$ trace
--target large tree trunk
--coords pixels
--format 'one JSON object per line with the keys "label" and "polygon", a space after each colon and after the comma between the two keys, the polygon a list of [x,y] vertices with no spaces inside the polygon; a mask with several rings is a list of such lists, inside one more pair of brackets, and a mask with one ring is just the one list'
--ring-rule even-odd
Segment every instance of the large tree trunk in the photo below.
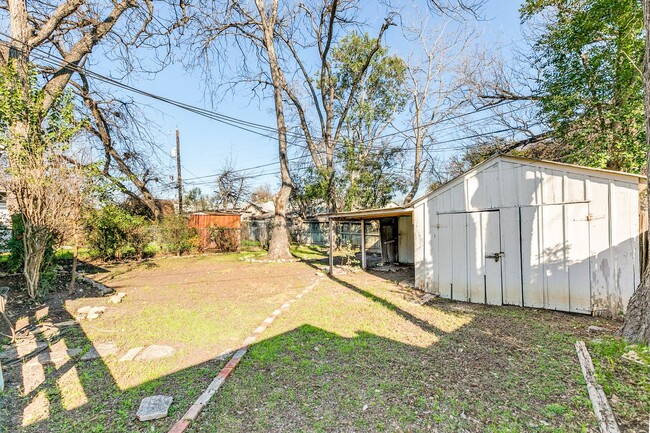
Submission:
{"label": "large tree trunk", "polygon": [[23,273],[25,280],[28,294],[33,300],[38,295],[40,280],[45,251],[47,247],[49,236],[41,229],[32,226],[30,222],[24,221],[23,245],[24,249],[24,258]]}
{"label": "large tree trunk", "polygon": [[289,201],[293,187],[293,183],[290,176],[287,147],[286,129],[282,93],[286,85],[275,50],[274,42],[277,13],[277,0],[273,2],[270,15],[266,15],[263,0],[255,0],[260,15],[262,28],[264,36],[264,44],[268,57],[270,71],[274,86],[274,102],[278,134],[278,144],[281,180],[282,184],[278,194],[274,197],[275,211],[274,224],[270,241],[268,258],[276,260],[292,258],[286,214]]}
{"label": "large tree trunk", "polygon": [[280,189],[274,200],[275,204],[275,214],[268,255],[272,259],[289,259],[293,257],[290,250],[289,232],[287,223],[286,212],[287,207],[292,188],[284,183]]}
{"label": "large tree trunk", "polygon": [[629,340],[641,342],[650,343],[650,267],[647,265],[642,280],[636,291],[630,300],[626,313],[625,323],[623,329],[623,337]]}
{"label": "large tree trunk", "polygon": [[[636,291],[630,300],[627,309],[625,321],[623,328],[623,335],[627,340],[643,342],[650,344],[650,267],[646,262],[646,267],[641,281]],[[644,89],[644,101],[646,132],[647,162],[646,169],[650,169],[650,0],[643,0],[644,13],[645,43],[644,67],[643,71]],[[650,194],[648,194],[648,200],[650,205]],[[650,176],[648,185],[650,188]]]}

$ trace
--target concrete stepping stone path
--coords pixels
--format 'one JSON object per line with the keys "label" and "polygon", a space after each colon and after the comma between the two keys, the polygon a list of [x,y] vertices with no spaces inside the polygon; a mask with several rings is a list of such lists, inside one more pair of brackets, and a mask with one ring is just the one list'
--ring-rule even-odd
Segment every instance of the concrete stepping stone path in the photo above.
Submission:
{"label": "concrete stepping stone path", "polygon": [[38,349],[46,348],[48,344],[44,342],[29,341],[29,342],[19,344],[4,351],[0,353],[0,359],[7,360],[7,361],[16,359],[26,355]]}
{"label": "concrete stepping stone path", "polygon": [[127,294],[123,292],[116,293],[118,294],[113,295],[109,298],[109,302],[116,304],[121,303],[122,300]]}
{"label": "concrete stepping stone path", "polygon": [[134,347],[136,348],[131,348],[125,355],[121,357],[119,361],[122,362],[131,361],[145,348],[143,347]]}
{"label": "concrete stepping stone path", "polygon": [[147,360],[154,360],[169,357],[176,351],[173,347],[160,345],[150,345],[133,358],[138,361]]}
{"label": "concrete stepping stone path", "polygon": [[37,364],[44,365],[59,365],[63,364],[72,358],[80,355],[83,350],[76,348],[73,349],[61,350],[49,352],[44,352],[39,354],[27,362],[26,365],[33,366]]}
{"label": "concrete stepping stone path", "polygon": [[230,360],[221,370],[201,395],[180,419],[172,427],[168,433],[184,433],[198,416],[210,400],[218,391],[232,373],[246,353],[249,345],[253,344],[259,335],[263,333],[274,321],[283,312],[290,308],[293,303],[300,299],[318,285],[320,278],[304,289],[300,293],[277,309],[273,311],[270,316],[265,319],[260,326],[253,331],[251,335],[244,340],[241,347],[236,351]]}
{"label": "concrete stepping stone path", "polygon": [[79,320],[87,319],[88,320],[93,320],[98,318],[102,314],[106,311],[106,306],[83,306],[77,310],[77,314],[76,319]]}
{"label": "concrete stepping stone path", "polygon": [[111,355],[116,354],[118,351],[117,345],[114,343],[99,343],[94,345],[93,345],[89,351],[80,358],[84,361],[96,359],[102,357],[102,358]]}

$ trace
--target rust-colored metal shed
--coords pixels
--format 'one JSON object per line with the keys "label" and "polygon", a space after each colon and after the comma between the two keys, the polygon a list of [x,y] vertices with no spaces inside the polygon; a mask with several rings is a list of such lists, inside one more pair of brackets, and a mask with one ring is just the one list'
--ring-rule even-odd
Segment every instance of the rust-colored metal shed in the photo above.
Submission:
{"label": "rust-colored metal shed", "polygon": [[200,248],[204,250],[235,251],[239,249],[241,237],[241,214],[229,212],[195,212],[190,215],[189,226],[195,228],[199,234]]}

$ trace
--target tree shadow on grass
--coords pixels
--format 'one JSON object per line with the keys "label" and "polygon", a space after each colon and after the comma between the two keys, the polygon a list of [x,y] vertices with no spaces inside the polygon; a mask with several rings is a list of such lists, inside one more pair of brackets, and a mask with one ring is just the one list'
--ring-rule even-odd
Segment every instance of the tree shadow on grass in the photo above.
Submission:
{"label": "tree shadow on grass", "polygon": [[[177,404],[171,411],[173,416],[202,391],[202,383],[196,378],[211,379],[225,361],[215,360],[197,365],[190,371],[182,371],[127,389],[120,388],[107,362],[115,363],[129,348],[118,347],[118,353],[90,360],[80,359],[94,344],[79,324],[74,325],[75,319],[65,307],[67,301],[85,298],[94,299],[101,297],[97,290],[80,281],[72,295],[65,290],[47,293],[41,303],[36,306],[22,293],[20,277],[1,282],[11,284],[14,297],[10,301],[10,317],[21,336],[34,336],[29,347],[21,346],[20,358],[12,361],[5,359],[2,364],[5,382],[5,392],[0,398],[0,432],[60,432],[127,431],[148,430],[153,425],[157,428],[169,424],[169,419],[144,425],[135,420],[135,414],[141,399],[146,396],[161,393],[175,395]],[[133,368],[128,372],[137,380],[138,375],[145,376],[156,361],[131,361]],[[106,269],[85,261],[78,266],[85,272],[106,273]],[[56,285],[66,287],[70,274],[65,274]],[[36,346],[36,342],[46,343],[45,347]],[[103,301],[95,304],[103,305]]]}
{"label": "tree shadow on grass", "polygon": [[[65,327],[60,339],[36,356],[4,369],[7,390],[0,400],[0,432],[120,432],[143,431],[163,431],[169,428],[173,419],[178,418],[217,373],[225,361],[216,359],[125,389],[119,387],[107,362],[116,362],[126,352],[126,348],[119,348],[118,353],[90,360],[80,360],[81,356],[90,349],[93,343],[79,326]],[[135,415],[142,398],[158,394],[174,396],[174,403],[170,409],[170,418],[144,423],[136,420]],[[129,373],[135,375],[147,375],[147,369],[157,361],[129,361],[132,368]],[[82,349],[81,354],[67,358],[59,356],[64,347],[71,349]],[[38,357],[53,360],[52,364],[42,365],[36,361]],[[67,320],[73,320],[69,313]],[[62,318],[60,311],[58,317]]]}
{"label": "tree shadow on grass", "polygon": [[[388,300],[382,297],[376,295],[334,275],[327,273],[327,277],[332,281],[376,303],[377,303],[419,327],[426,332],[437,333],[444,333],[446,332],[417,317]],[[304,262],[315,269],[319,269],[317,262],[309,261]],[[384,277],[383,273],[374,273],[372,274],[383,278]],[[395,282],[395,280],[386,278],[389,280]],[[402,278],[397,281],[403,280],[405,278]]]}
{"label": "tree shadow on grass", "polygon": [[[548,425],[566,432],[592,422],[589,407],[583,407],[586,392],[573,354],[572,317],[544,312],[536,314],[540,324],[530,322],[531,313],[521,309],[480,307],[470,322],[452,332],[445,333],[386,299],[336,277],[331,277],[333,281],[408,321],[426,332],[442,336],[439,341],[425,348],[360,331],[352,339],[306,323],[289,331],[255,344],[221,391],[206,408],[193,429],[201,431],[376,431],[401,429],[405,431],[484,431],[488,428],[517,428],[521,431],[548,431]],[[22,384],[28,374],[21,366],[7,370],[8,393],[0,401],[0,431],[53,432],[96,432],[165,431],[178,420],[216,375],[225,361],[215,360],[193,366],[127,389],[118,386],[109,365],[126,351],[122,348],[113,360],[82,361],[74,359],[44,370],[45,381],[26,392]],[[168,418],[146,423],[134,419],[141,398],[155,394],[171,395],[175,398]],[[80,327],[62,336],[67,348],[89,348],[92,342]],[[49,411],[23,428],[25,410],[39,398]],[[443,309],[459,303],[442,302],[434,307]],[[558,330],[559,317],[568,323]],[[554,409],[550,415],[547,408],[550,404]]]}
{"label": "tree shadow on grass", "polygon": [[499,431],[581,431],[583,425],[594,426],[578,365],[573,362],[573,348],[570,335],[564,335],[548,350],[538,347],[548,334],[543,331],[526,330],[530,341],[523,347],[515,337],[517,330],[498,320],[489,335],[481,331],[492,319],[472,321],[428,347],[419,347],[360,331],[354,338],[343,337],[334,332],[306,324],[253,346],[236,372],[194,427],[196,431],[225,431],[232,432],[327,431],[348,432],[401,431],[470,432]]}

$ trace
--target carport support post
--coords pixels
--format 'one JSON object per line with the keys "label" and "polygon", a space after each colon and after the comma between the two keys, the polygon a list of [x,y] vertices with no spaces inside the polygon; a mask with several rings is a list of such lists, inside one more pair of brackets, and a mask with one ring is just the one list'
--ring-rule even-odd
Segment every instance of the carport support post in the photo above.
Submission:
{"label": "carport support post", "polygon": [[366,250],[365,229],[365,220],[361,218],[361,265],[363,270],[366,270],[367,266],[366,255]]}
{"label": "carport support post", "polygon": [[329,274],[333,276],[334,258],[334,224],[331,218],[329,220]]}

